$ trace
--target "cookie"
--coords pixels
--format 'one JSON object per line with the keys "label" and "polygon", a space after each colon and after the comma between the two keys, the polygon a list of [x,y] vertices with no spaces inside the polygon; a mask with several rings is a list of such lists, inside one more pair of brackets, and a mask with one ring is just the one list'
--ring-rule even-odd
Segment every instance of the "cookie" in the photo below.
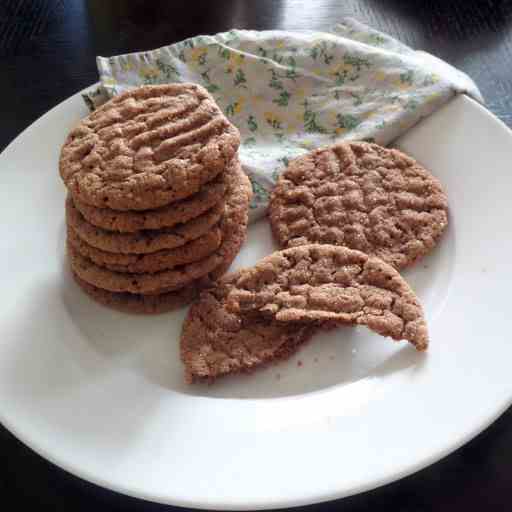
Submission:
{"label": "cookie", "polygon": [[347,142],[314,151],[291,161],[288,167],[278,179],[270,198],[269,213],[272,230],[280,246],[284,248],[313,243],[322,243],[346,246],[380,258],[398,269],[408,266],[433,249],[448,223],[448,203],[439,181],[413,159],[399,151],[364,142]]}
{"label": "cookie", "polygon": [[228,121],[207,91],[199,85],[181,83],[140,87],[116,96],[85,118],[69,134],[62,148],[59,163],[60,174],[67,188],[79,201],[96,207],[120,210],[142,210],[160,207],[193,195],[222,171],[237,153],[240,137],[238,130]]}
{"label": "cookie", "polygon": [[312,244],[282,250],[262,259],[253,267],[239,272],[226,301],[228,310],[236,314],[265,317],[283,323],[332,322],[365,325],[379,334],[398,340],[408,340],[419,350],[425,350],[428,345],[428,331],[422,308],[418,299],[408,284],[393,267],[381,260],[361,252],[338,246],[323,244]]}
{"label": "cookie", "polygon": [[221,263],[221,259],[215,254],[203,259],[198,262],[188,264],[171,269],[153,273],[128,273],[112,271],[102,266],[97,265],[83,256],[68,242],[67,247],[72,270],[83,280],[94,286],[113,292],[126,292],[145,295],[159,293],[162,288],[169,289],[178,289],[207,274]]}
{"label": "cookie", "polygon": [[183,324],[180,340],[181,359],[185,366],[186,382],[205,381],[211,382],[224,375],[251,371],[267,363],[289,357],[303,344],[311,338],[317,328],[310,324],[299,325],[262,319],[258,321],[246,321],[241,317],[226,310],[226,302],[232,283],[236,281],[238,274],[234,273],[230,278],[223,278],[221,285],[201,293],[200,300],[192,305]]}
{"label": "cookie", "polygon": [[219,203],[205,213],[183,224],[176,225],[171,228],[165,228],[158,230],[144,230],[133,233],[127,233],[111,232],[95,226],[87,222],[75,206],[69,195],[66,202],[66,221],[84,242],[92,246],[107,252],[127,254],[145,254],[167,249],[174,249],[200,237],[206,233],[219,223],[224,211],[224,203]]}
{"label": "cookie", "polygon": [[215,227],[204,235],[186,244],[174,249],[168,249],[146,254],[119,254],[103,251],[92,246],[83,241],[69,225],[68,228],[68,242],[83,256],[89,259],[98,265],[118,272],[141,273],[152,273],[172,268],[205,258],[217,250],[221,243],[222,236],[220,227]]}
{"label": "cookie", "polygon": [[228,271],[233,261],[239,252],[246,239],[247,231],[249,206],[253,194],[251,182],[240,166],[236,178],[230,186],[229,193],[230,197],[228,206],[226,212],[221,221],[221,229],[223,233],[223,241],[218,253],[222,256],[222,261],[210,274],[210,278],[214,281],[218,279]]}
{"label": "cookie", "polygon": [[121,211],[91,206],[73,198],[74,205],[88,222],[93,225],[110,231],[129,232],[133,233],[142,230],[152,230],[172,227],[178,224],[185,223],[203,214],[223,200],[226,189],[226,175],[223,171],[215,180],[203,186],[200,191],[190,197],[153,210],[131,211]]}
{"label": "cookie", "polygon": [[93,286],[80,279],[73,271],[72,273],[73,277],[82,290],[96,301],[104,305],[117,310],[130,313],[151,314],[160,314],[178,309],[187,305],[197,298],[204,285],[201,280],[191,283],[186,287],[175,291],[154,295],[140,295],[128,293],[120,293],[110,292]]}
{"label": "cookie", "polygon": [[73,271],[84,281],[96,287],[115,292],[128,292],[136,294],[150,294],[163,288],[169,289],[183,287],[194,281],[211,273],[211,279],[215,279],[225,271],[235,257],[245,239],[247,224],[250,195],[250,182],[240,167],[230,179],[229,187],[227,192],[225,213],[220,222],[220,227],[222,234],[222,242],[218,250],[201,260],[158,272],[137,274],[116,272],[94,264],[91,260],[82,256],[68,241],[68,253]]}

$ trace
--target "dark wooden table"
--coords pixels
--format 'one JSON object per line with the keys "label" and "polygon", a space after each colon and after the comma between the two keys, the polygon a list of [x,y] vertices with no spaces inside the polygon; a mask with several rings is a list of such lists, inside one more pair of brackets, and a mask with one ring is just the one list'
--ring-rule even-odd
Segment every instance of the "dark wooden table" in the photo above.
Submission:
{"label": "dark wooden table", "polygon": [[[202,33],[213,33],[233,28],[268,29],[325,29],[344,16],[349,15],[391,34],[409,45],[426,50],[464,70],[474,78],[486,99],[488,108],[506,123],[512,125],[512,0],[309,0],[135,1],[93,0],[55,1],[3,0],[0,4],[0,93],[1,101],[0,150],[43,113],[74,93],[97,80],[94,56],[151,49]],[[340,510],[344,511],[391,510],[395,512],[493,510],[512,510],[512,410],[508,410],[496,423],[467,445],[437,464],[401,481],[361,495],[338,501],[304,508],[310,511]],[[86,511],[135,510],[155,511],[172,509],[115,494],[73,477],[42,459],[0,427],[0,451],[2,458],[0,473],[0,498],[2,504],[34,505],[39,509]]]}

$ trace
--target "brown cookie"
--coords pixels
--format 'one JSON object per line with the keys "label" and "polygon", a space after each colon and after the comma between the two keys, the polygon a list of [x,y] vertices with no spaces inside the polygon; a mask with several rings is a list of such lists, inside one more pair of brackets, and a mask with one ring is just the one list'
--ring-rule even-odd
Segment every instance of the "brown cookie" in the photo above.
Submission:
{"label": "brown cookie", "polygon": [[428,331],[420,302],[410,287],[397,270],[381,260],[361,252],[338,246],[323,244],[315,244],[296,247],[276,252],[260,261],[253,267],[240,271],[226,300],[228,310],[236,314],[267,317],[278,322],[334,322],[365,325],[379,334],[398,340],[408,340],[419,350],[425,350],[428,345]]}
{"label": "brown cookie", "polygon": [[110,292],[91,285],[82,280],[72,271],[73,277],[82,290],[86,292],[91,298],[104,305],[120,311],[131,313],[150,314],[159,314],[181,308],[187,305],[197,298],[201,290],[206,285],[200,280],[191,283],[186,287],[173,291],[156,295],[143,295],[127,293],[122,293]]}
{"label": "brown cookie", "polygon": [[410,265],[433,248],[449,222],[447,198],[438,180],[414,160],[399,151],[364,142],[347,142],[314,151],[292,161],[279,178],[270,198],[269,215],[274,235],[282,247],[290,247],[312,243],[321,243],[343,245],[378,257],[399,269]]}
{"label": "brown cookie", "polygon": [[195,280],[206,275],[221,263],[221,258],[215,254],[196,262],[154,273],[131,273],[117,272],[95,264],[83,256],[68,242],[67,247],[72,269],[81,279],[96,287],[115,292],[127,292],[137,294],[147,295],[159,292],[162,288],[169,289],[175,289],[183,287]]}
{"label": "brown cookie", "polygon": [[247,233],[249,206],[253,194],[251,182],[240,166],[239,170],[236,174],[236,179],[230,184],[229,195],[229,207],[226,207],[226,212],[221,221],[221,229],[223,233],[223,241],[218,252],[222,257],[222,263],[218,266],[209,274],[211,279],[214,281],[218,279],[228,271],[233,261],[239,252],[246,239]]}
{"label": "brown cookie", "polygon": [[159,207],[195,194],[206,183],[223,171],[236,154],[240,140],[239,132],[225,117],[207,91],[199,85],[182,83],[140,87],[115,97],[92,113],[71,131],[62,148],[59,163],[60,175],[72,195],[82,202],[96,207],[123,210],[143,210]]}
{"label": "brown cookie", "polygon": [[96,207],[88,205],[73,197],[73,201],[75,206],[89,223],[106,230],[132,233],[142,230],[152,230],[172,227],[178,224],[185,223],[205,213],[223,200],[226,189],[226,173],[222,172],[211,182],[203,186],[200,191],[190,197],[153,210],[131,211],[122,211]]}
{"label": "brown cookie", "polygon": [[222,218],[220,224],[222,235],[222,242],[218,250],[205,258],[198,261],[179,266],[173,269],[152,273],[137,274],[116,272],[97,265],[83,256],[68,242],[68,253],[73,271],[84,281],[94,286],[114,292],[128,292],[138,294],[151,294],[164,288],[169,289],[183,287],[200,277],[204,277],[211,272],[211,278],[216,279],[231,263],[240,249],[246,234],[249,203],[250,198],[248,192],[250,185],[248,178],[239,167],[230,180],[226,200],[225,214]]}
{"label": "brown cookie", "polygon": [[220,227],[215,227],[204,235],[186,244],[174,249],[168,249],[146,254],[119,254],[103,251],[92,246],[83,241],[69,225],[68,227],[68,242],[82,255],[98,265],[118,272],[141,273],[152,273],[172,268],[205,258],[214,252],[219,248],[222,238]]}
{"label": "brown cookie", "polygon": [[184,364],[187,382],[204,381],[210,382],[224,375],[251,371],[260,366],[273,361],[287,358],[312,336],[316,329],[312,324],[294,325],[289,323],[270,321],[263,318],[259,320],[246,320],[236,314],[230,313],[225,306],[232,284],[237,278],[238,272],[229,277],[222,279],[220,284],[214,288],[202,292],[200,300],[192,305],[183,324],[180,345],[181,358]]}
{"label": "brown cookie", "polygon": [[75,206],[71,197],[69,195],[66,202],[66,221],[80,237],[83,241],[92,246],[107,252],[127,254],[145,254],[167,249],[171,249],[179,247],[202,236],[219,223],[224,211],[224,203],[219,203],[205,213],[183,224],[176,225],[171,228],[165,228],[158,230],[142,230],[135,233],[127,233],[111,232],[95,226],[87,222]]}

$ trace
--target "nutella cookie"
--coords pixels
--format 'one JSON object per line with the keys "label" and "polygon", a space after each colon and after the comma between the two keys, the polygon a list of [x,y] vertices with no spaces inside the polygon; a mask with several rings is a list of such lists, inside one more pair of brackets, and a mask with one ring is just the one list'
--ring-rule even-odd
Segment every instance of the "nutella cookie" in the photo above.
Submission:
{"label": "nutella cookie", "polygon": [[[150,230],[173,227],[178,224],[185,223],[201,215],[222,201],[226,190],[226,172],[233,172],[230,168],[216,176],[215,180],[204,185],[199,192],[190,197],[153,210],[131,211],[122,211],[91,206],[73,198],[74,205],[88,222],[93,225],[110,231],[129,232],[133,233],[142,230]],[[236,158],[231,165],[239,165]]]}
{"label": "nutella cookie", "polygon": [[151,314],[158,314],[178,309],[187,305],[197,298],[204,285],[201,280],[191,283],[186,287],[177,290],[156,295],[142,295],[127,293],[122,293],[110,292],[93,286],[82,280],[72,271],[73,277],[82,290],[99,303],[117,310],[130,313]]}
{"label": "nutella cookie", "polygon": [[141,254],[150,253],[166,249],[172,249],[183,245],[202,236],[218,224],[224,212],[224,203],[219,203],[205,213],[183,224],[176,225],[171,228],[165,228],[158,230],[143,230],[133,233],[127,233],[111,232],[95,226],[87,222],[75,206],[72,199],[68,196],[66,203],[66,219],[68,224],[87,244],[107,252],[127,254]]}
{"label": "nutella cookie", "polygon": [[230,181],[226,199],[225,215],[221,218],[220,227],[222,234],[222,242],[218,250],[201,260],[170,269],[154,273],[144,273],[140,274],[116,272],[95,264],[89,259],[82,256],[68,241],[68,252],[73,271],[84,281],[94,286],[114,292],[128,292],[138,294],[150,294],[163,288],[176,288],[183,287],[195,280],[211,273],[211,278],[215,279],[226,270],[240,249],[246,236],[250,185],[247,177],[239,167]]}
{"label": "nutella cookie", "polygon": [[262,316],[283,323],[300,323],[333,321],[343,323],[365,325],[379,334],[398,340],[408,340],[419,350],[425,350],[428,345],[428,331],[422,308],[412,289],[395,269],[383,261],[361,252],[338,246],[323,244],[314,244],[296,247],[276,252],[260,261],[253,267],[239,271],[226,300],[226,308],[233,313],[251,317]]}
{"label": "nutella cookie", "polygon": [[219,248],[222,238],[220,227],[215,227],[204,235],[186,244],[174,249],[168,249],[146,254],[125,254],[103,251],[92,246],[83,241],[69,225],[68,228],[68,242],[82,255],[98,265],[117,272],[140,273],[153,273],[200,260],[210,255]]}
{"label": "nutella cookie", "polygon": [[314,151],[292,161],[280,177],[271,195],[269,215],[274,235],[282,247],[290,247],[312,243],[322,243],[346,246],[380,258],[398,269],[408,266],[427,253],[434,247],[448,223],[448,209],[447,198],[438,180],[413,159],[399,151],[364,142],[347,142]]}
{"label": "nutella cookie", "polygon": [[96,207],[123,210],[142,210],[156,208],[198,193],[202,186],[223,171],[236,154],[240,140],[239,132],[225,117],[207,91],[199,85],[181,83],[140,87],[115,97],[92,113],[71,131],[62,148],[59,163],[60,174],[67,188],[79,201]]}
{"label": "nutella cookie", "polygon": [[289,357],[304,343],[309,340],[317,328],[310,324],[296,325],[264,319],[247,321],[238,315],[227,311],[225,305],[233,282],[236,282],[238,273],[223,279],[219,286],[202,292],[200,300],[192,305],[183,324],[180,345],[181,358],[185,366],[186,380],[190,382],[199,381],[212,381],[224,375],[250,371],[264,364]]}

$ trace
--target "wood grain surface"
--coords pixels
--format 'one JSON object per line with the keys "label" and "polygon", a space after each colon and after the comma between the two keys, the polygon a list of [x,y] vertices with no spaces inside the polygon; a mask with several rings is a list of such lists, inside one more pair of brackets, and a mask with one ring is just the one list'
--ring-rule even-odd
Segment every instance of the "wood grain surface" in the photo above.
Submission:
{"label": "wood grain surface", "polygon": [[[265,29],[325,29],[344,16],[352,16],[392,35],[411,46],[428,51],[465,71],[476,81],[486,100],[488,108],[507,124],[512,127],[512,0],[225,0],[210,1],[92,0],[59,1],[2,0],[0,4],[0,93],[1,97],[0,150],[38,117],[66,98],[97,80],[95,56],[151,49],[200,34],[211,34],[232,28]],[[457,512],[477,510],[503,511],[512,509],[512,471],[512,413],[510,409],[492,426],[470,443],[442,461],[404,480],[358,496],[300,509],[309,512],[345,511],[349,512],[392,510],[396,512],[444,511]],[[174,509],[118,495],[73,477],[42,459],[0,427],[0,451],[2,458],[0,473],[0,492],[2,503],[36,506],[34,510],[113,511],[160,511]]]}

